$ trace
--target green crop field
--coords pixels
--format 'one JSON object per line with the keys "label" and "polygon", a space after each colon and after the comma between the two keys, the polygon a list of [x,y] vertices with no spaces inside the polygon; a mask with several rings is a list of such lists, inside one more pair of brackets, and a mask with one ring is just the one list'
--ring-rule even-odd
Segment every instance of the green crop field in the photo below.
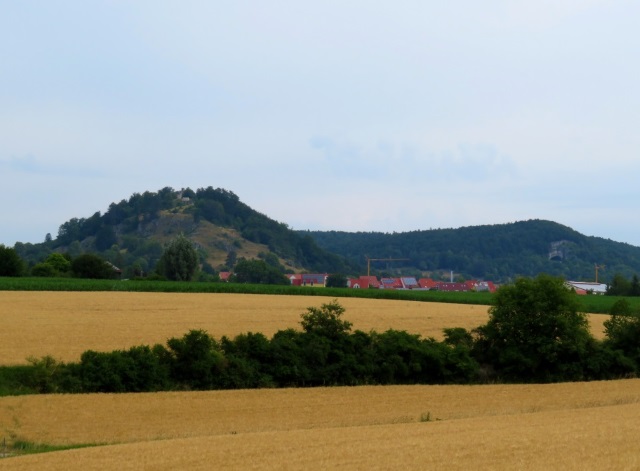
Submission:
{"label": "green crop field", "polygon": [[[26,277],[20,278],[0,277],[0,291],[117,291],[142,292],[209,293],[262,294],[281,295],[320,296],[336,298],[358,298],[400,300],[423,302],[436,302],[462,304],[491,305],[493,297],[492,293],[480,292],[451,292],[408,290],[360,289],[243,284],[231,283],[154,281],[138,280],[99,280],[64,278],[44,278]],[[579,298],[583,312],[608,314],[614,303],[623,297],[586,295]],[[634,310],[640,310],[640,297],[625,297]]]}

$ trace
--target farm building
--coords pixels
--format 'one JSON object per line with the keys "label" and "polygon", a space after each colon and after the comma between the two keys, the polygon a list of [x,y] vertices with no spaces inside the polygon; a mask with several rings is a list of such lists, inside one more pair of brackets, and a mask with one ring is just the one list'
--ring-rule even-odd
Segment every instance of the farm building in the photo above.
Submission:
{"label": "farm building", "polygon": [[574,281],[566,281],[566,285],[576,290],[577,294],[584,290],[585,293],[602,294],[600,295],[606,294],[607,289],[607,285],[603,283],[590,282]]}

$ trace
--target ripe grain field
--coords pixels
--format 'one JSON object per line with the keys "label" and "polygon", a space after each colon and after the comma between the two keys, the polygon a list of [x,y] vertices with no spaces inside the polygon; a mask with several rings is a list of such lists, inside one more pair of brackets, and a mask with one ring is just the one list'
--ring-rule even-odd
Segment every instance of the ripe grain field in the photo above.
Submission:
{"label": "ripe grain field", "polygon": [[[216,338],[250,332],[260,332],[269,337],[279,330],[299,327],[300,315],[310,306],[318,306],[333,299],[321,297],[231,294],[105,292],[0,292],[2,308],[0,316],[0,363],[7,364],[25,363],[28,356],[38,357],[49,354],[64,361],[76,361],[86,349],[105,351],[128,348],[136,345],[162,343],[171,337],[180,337],[191,329],[203,329]],[[343,298],[338,301],[346,308],[345,319],[354,323],[354,329],[383,331],[392,328],[440,338],[444,327],[476,327],[486,320],[487,306],[350,298]]]}
{"label": "ripe grain field", "polygon": [[100,442],[98,447],[0,459],[0,470],[46,469],[50,470],[147,469],[167,470],[180,469],[495,469],[638,469],[640,458],[634,438],[640,431],[640,380],[540,385],[427,386],[389,386],[164,393],[27,396],[0,398],[0,433],[35,442],[63,445]]}
{"label": "ripe grain field", "polygon": [[[149,393],[145,394],[39,395],[0,398],[0,438],[63,446],[93,444],[100,446],[0,459],[0,470],[207,469],[442,469],[632,469],[640,467],[640,459],[633,439],[640,431],[640,380],[542,385],[406,386]],[[111,350],[143,344],[164,343],[168,337],[183,335],[188,329],[204,329],[216,337],[254,331],[270,336],[277,330],[299,326],[300,315],[307,307],[329,302],[332,298],[225,294],[183,294],[107,292],[1,292],[0,354],[4,364],[23,363],[26,357],[50,354],[65,361],[75,361],[85,349]],[[383,331],[392,328],[440,338],[443,327],[476,327],[487,320],[487,306],[477,306],[347,298],[338,300],[346,307],[345,318],[354,323],[354,329]],[[601,335],[603,316],[592,316],[594,334]]]}
{"label": "ripe grain field", "polygon": [[[27,358],[49,355],[63,361],[77,361],[85,350],[108,351],[142,345],[164,344],[168,338],[181,336],[191,329],[201,329],[218,338],[224,335],[232,337],[241,333],[260,332],[269,337],[279,330],[299,327],[300,316],[308,307],[330,302],[332,298],[317,296],[292,296],[209,293],[80,292],[1,291],[0,297],[0,365],[25,364]],[[488,307],[476,305],[354,298],[342,298],[338,301],[347,309],[343,317],[354,324],[352,329],[384,331],[391,328],[438,339],[442,339],[442,329],[449,327],[474,328],[486,322]],[[591,319],[593,332],[597,337],[602,335],[602,323],[607,316],[593,315]]]}

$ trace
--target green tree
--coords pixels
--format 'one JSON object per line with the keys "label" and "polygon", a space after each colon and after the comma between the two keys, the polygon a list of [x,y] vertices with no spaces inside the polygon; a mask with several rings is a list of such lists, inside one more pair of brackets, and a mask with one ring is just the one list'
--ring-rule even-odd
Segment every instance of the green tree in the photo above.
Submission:
{"label": "green tree", "polygon": [[347,287],[347,277],[341,274],[332,274],[327,277],[326,283],[326,287],[335,287],[342,288]]}
{"label": "green tree", "polygon": [[477,339],[474,347],[476,356],[481,362],[490,364],[504,380],[543,382],[583,379],[583,367],[589,345],[592,340],[585,314],[578,312],[578,302],[574,293],[566,287],[562,279],[543,274],[535,278],[518,278],[514,284],[502,286],[495,295],[493,306],[489,310],[490,319],[487,324],[476,329]]}
{"label": "green tree", "polygon": [[105,279],[114,278],[116,275],[113,266],[97,255],[87,253],[89,254],[83,254],[74,259],[71,264],[72,271],[75,276],[80,278]]}
{"label": "green tree", "polygon": [[605,332],[605,338],[604,345],[614,350],[618,350],[634,362],[636,374],[640,372],[640,312],[634,311],[626,299],[620,299],[614,303],[610,311],[611,317],[604,322]]}
{"label": "green tree", "polygon": [[232,269],[235,264],[237,260],[237,252],[234,250],[229,250],[225,261],[225,265],[230,269]]}
{"label": "green tree", "polygon": [[51,265],[47,263],[42,262],[35,265],[31,268],[31,275],[37,277],[54,277],[59,276],[59,272]]}
{"label": "green tree", "polygon": [[232,281],[240,283],[280,284],[281,285],[290,284],[290,282],[282,272],[276,268],[268,265],[264,260],[255,260],[257,259],[248,260],[244,258],[240,258],[237,262],[234,268],[234,273]]}
{"label": "green tree", "polygon": [[169,243],[165,249],[160,260],[160,265],[163,275],[171,280],[180,281],[191,281],[195,275],[198,265],[198,255],[192,243],[182,234]]}
{"label": "green tree", "polygon": [[71,262],[69,257],[57,252],[51,254],[45,259],[44,263],[51,265],[56,271],[62,274],[71,271]]}
{"label": "green tree", "polygon": [[183,387],[200,390],[212,389],[216,384],[225,366],[226,361],[218,343],[203,330],[191,330],[181,338],[172,338],[168,340],[167,345],[169,350],[168,359],[172,379]]}
{"label": "green tree", "polygon": [[314,333],[325,337],[334,338],[349,333],[353,323],[341,319],[341,318],[346,309],[335,300],[331,302],[322,304],[320,308],[314,307],[308,307],[306,313],[301,314],[301,325],[304,331],[308,333]]}
{"label": "green tree", "polygon": [[71,271],[71,262],[68,256],[66,256],[60,253],[55,252],[48,255],[46,259],[42,262],[38,263],[32,267],[31,272],[32,276],[45,277],[52,277],[61,276],[67,274]]}
{"label": "green tree", "polygon": [[102,252],[108,250],[110,247],[118,242],[117,237],[114,230],[112,226],[103,226],[97,231],[95,239],[95,246],[97,250]]}
{"label": "green tree", "polygon": [[7,247],[0,243],[0,276],[14,277],[19,276],[23,273],[24,265],[22,260],[15,249]]}
{"label": "green tree", "polygon": [[632,296],[640,296],[640,280],[637,274],[634,274],[632,278],[631,283],[629,294]]}
{"label": "green tree", "polygon": [[624,296],[629,295],[631,288],[631,283],[620,274],[615,274],[612,280],[607,289],[606,295],[620,296]]}

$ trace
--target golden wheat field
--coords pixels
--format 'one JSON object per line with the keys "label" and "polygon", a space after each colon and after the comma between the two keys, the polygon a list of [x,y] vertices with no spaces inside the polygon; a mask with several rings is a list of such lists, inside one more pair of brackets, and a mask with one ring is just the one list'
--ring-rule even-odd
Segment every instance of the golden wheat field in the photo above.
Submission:
{"label": "golden wheat field", "polygon": [[102,446],[0,459],[0,469],[22,470],[33,469],[59,470],[150,469],[159,470],[196,469],[491,469],[639,469],[640,457],[635,438],[640,431],[640,380],[542,385],[424,386],[406,386],[257,390],[138,394],[49,395],[0,398],[0,430],[3,435],[52,444],[96,443]]}
{"label": "golden wheat field", "polygon": [[[100,446],[34,455],[0,458],[0,470],[217,469],[640,469],[640,456],[634,439],[640,431],[640,380],[542,385],[405,386],[150,393],[142,394],[41,395],[0,398],[0,440],[22,440],[53,445],[96,444]],[[168,337],[183,335],[189,329],[204,329],[216,337],[251,331],[269,336],[279,329],[299,326],[300,315],[310,306],[318,306],[331,298],[219,294],[1,292],[0,354],[2,364],[23,363],[28,356],[52,355],[65,361],[77,360],[86,349],[111,350],[143,344],[164,343]],[[339,299],[355,329],[383,331],[392,328],[439,338],[444,327],[475,327],[487,321],[487,306],[478,306],[357,299]],[[601,336],[604,316],[590,316],[595,336]]]}
{"label": "golden wheat field", "polygon": [[[82,353],[88,349],[108,351],[146,344],[165,343],[168,338],[181,336],[191,329],[203,329],[216,338],[250,332],[261,332],[269,337],[279,330],[299,327],[300,316],[309,306],[318,306],[333,299],[324,297],[226,294],[160,293],[102,292],[9,292],[0,292],[0,364],[15,364],[26,363],[26,358],[50,355],[62,361],[77,361]],[[353,323],[353,329],[384,331],[391,328],[441,339],[443,329],[449,327],[475,328],[487,321],[487,306],[348,298],[338,300],[346,308],[344,318]],[[604,315],[590,316],[594,334],[601,337]]]}

